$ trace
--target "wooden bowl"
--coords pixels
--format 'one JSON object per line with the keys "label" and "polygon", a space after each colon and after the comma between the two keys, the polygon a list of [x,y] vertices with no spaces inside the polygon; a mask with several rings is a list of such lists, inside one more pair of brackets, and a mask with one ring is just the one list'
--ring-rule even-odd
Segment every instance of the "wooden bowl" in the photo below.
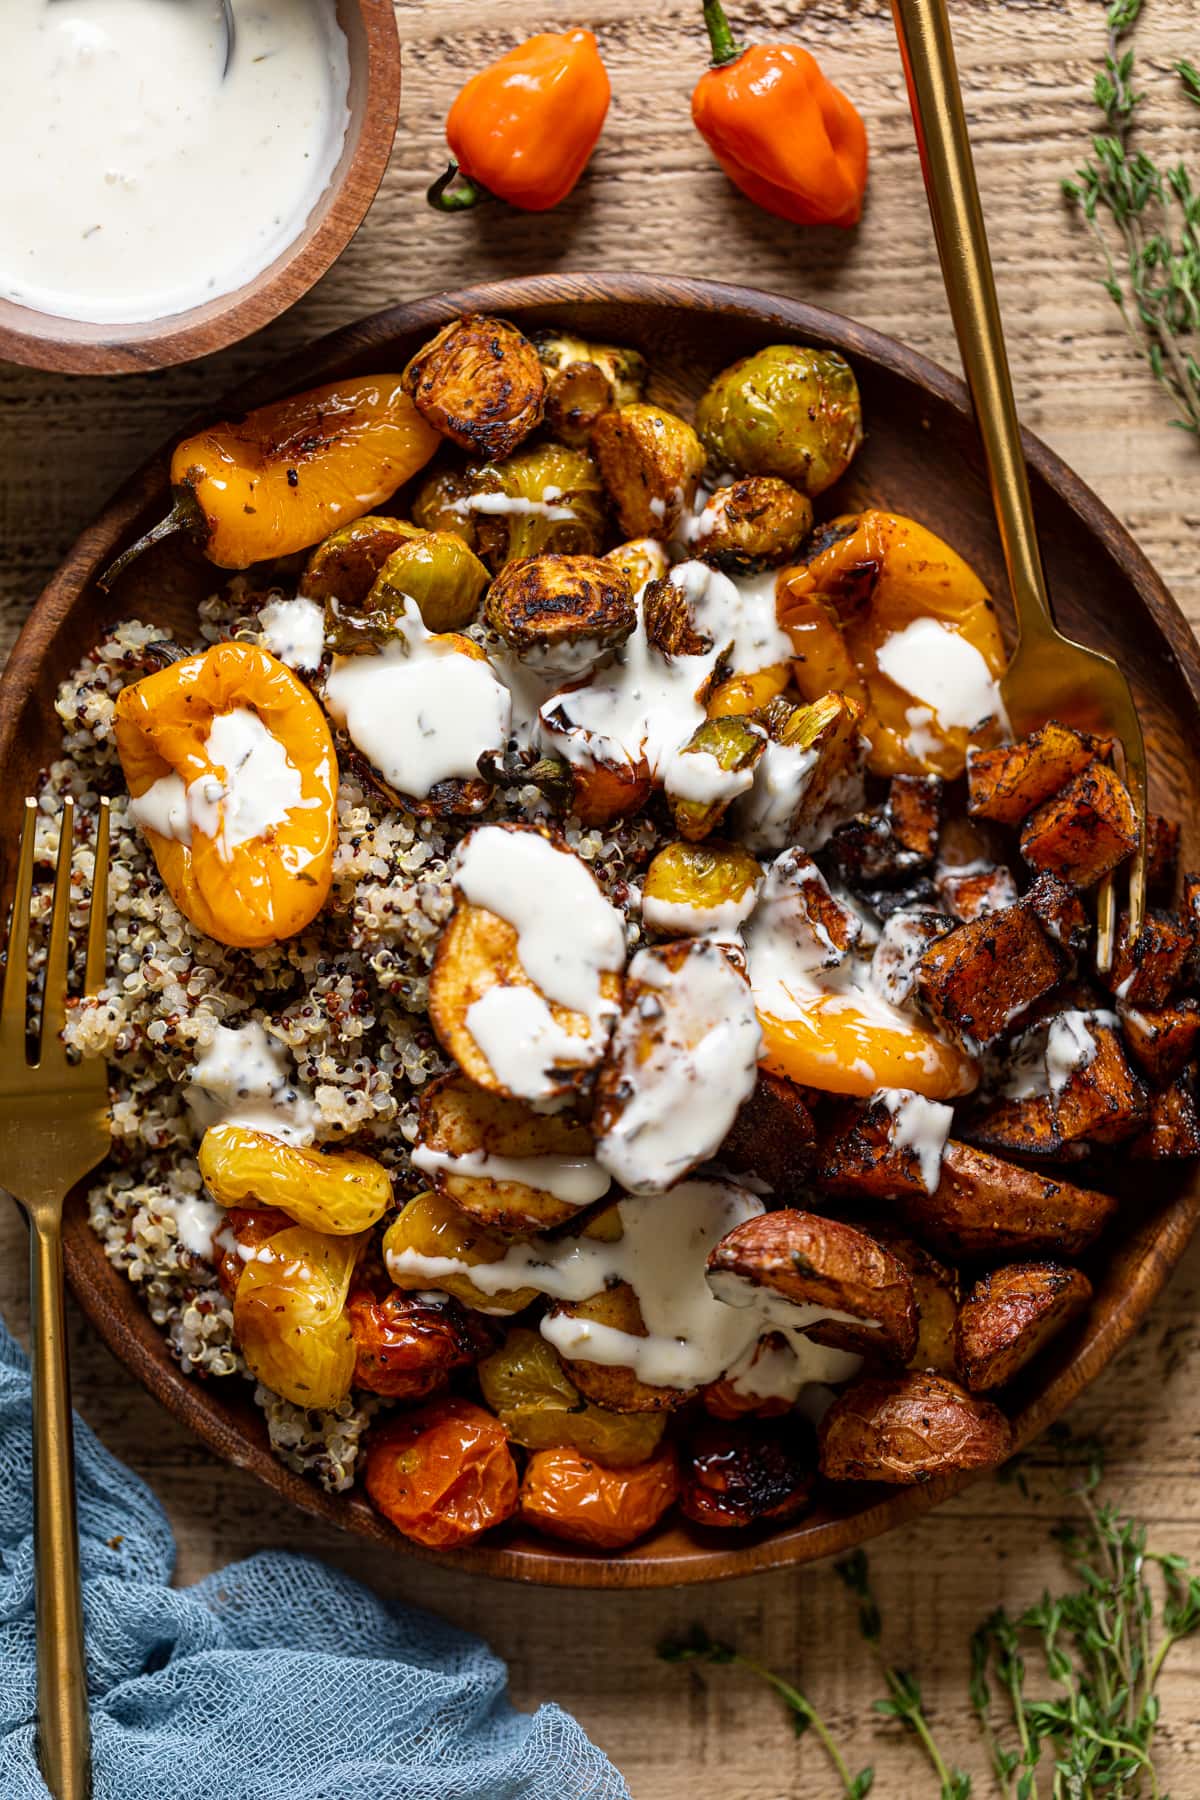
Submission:
{"label": "wooden bowl", "polygon": [[46,370],[101,375],[143,372],[187,362],[222,349],[268,324],[306,293],[340,256],[364,219],[387,168],[397,124],[402,63],[392,0],[336,0],[338,20],[347,37],[350,69],[349,122],[341,157],[300,234],[264,269],[242,286],[178,314],[137,323],[92,323],[59,317],[0,297],[0,358]]}
{"label": "wooden bowl", "polygon": [[[998,596],[1006,590],[989,500],[964,389],[956,379],[898,343],[842,318],[792,300],[711,283],[656,276],[547,276],[490,284],[390,309],[334,335],[230,398],[234,409],[353,371],[397,366],[451,316],[473,308],[500,313],[528,327],[554,322],[582,335],[637,345],[651,360],[657,397],[680,406],[693,400],[714,370],[764,343],[789,338],[838,349],[853,362],[862,389],[867,435],[862,453],[831,499],[833,511],[873,502],[913,513],[968,556]],[[1200,656],[1184,620],[1137,546],[1095,496],[1036,438],[1026,437],[1035,503],[1058,621],[1071,633],[1115,655],[1131,676],[1146,728],[1154,803],[1182,822],[1185,866],[1200,866]],[[99,593],[93,579],[114,553],[166,509],[165,453],[136,475],[82,536],[36,605],[0,684],[0,876],[11,891],[18,809],[58,741],[52,706],[56,687],[109,621],[130,611],[176,625],[213,583],[212,570],[194,554],[165,544],[136,563],[111,597]],[[829,1492],[819,1510],[790,1529],[746,1535],[702,1533],[674,1523],[620,1557],[591,1556],[513,1528],[443,1560],[483,1574],[563,1585],[636,1587],[708,1581],[812,1560],[842,1551],[935,1505],[962,1482],[937,1481],[918,1488],[843,1487]],[[67,1215],[66,1264],[77,1298],[117,1357],[220,1456],[247,1469],[305,1511],[394,1549],[411,1549],[357,1493],[331,1497],[275,1460],[246,1384],[233,1380],[202,1383],[182,1375],[129,1283],[107,1261],[77,1194]],[[1021,1444],[1036,1436],[1100,1372],[1142,1319],[1186,1244],[1200,1209],[1200,1172],[1142,1164],[1140,1184],[1115,1229],[1088,1264],[1098,1291],[1088,1318],[1006,1397]]]}

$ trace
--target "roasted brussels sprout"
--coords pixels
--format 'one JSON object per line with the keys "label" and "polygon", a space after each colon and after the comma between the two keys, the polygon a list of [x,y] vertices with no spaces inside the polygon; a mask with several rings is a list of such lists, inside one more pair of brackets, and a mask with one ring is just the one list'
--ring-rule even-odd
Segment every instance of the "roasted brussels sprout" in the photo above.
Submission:
{"label": "roasted brussels sprout", "polygon": [[786,1419],[768,1420],[744,1419],[734,1423],[707,1422],[697,1427],[686,1441],[681,1460],[680,1510],[695,1524],[718,1528],[743,1527],[759,1523],[781,1524],[808,1509],[816,1482],[816,1452],[814,1431],[806,1419],[795,1415]]}
{"label": "roasted brussels sprout", "polygon": [[732,573],[765,565],[778,565],[792,558],[812,529],[813,513],[811,501],[788,483],[775,476],[747,476],[712,493],[696,518],[688,539],[693,555]]}
{"label": "roasted brussels sprout", "polygon": [[511,323],[482,315],[466,315],[450,322],[409,361],[402,378],[404,389],[428,424],[469,452],[491,458],[507,458],[543,419],[545,377],[535,348]]}
{"label": "roasted brussels sprout", "polygon": [[551,554],[525,558],[506,564],[489,589],[485,612],[486,620],[522,661],[537,669],[566,678],[578,677],[592,670],[603,656],[624,642],[636,627],[637,613],[629,580],[620,568],[597,557]]}
{"label": "roasted brussels sprout", "polygon": [[588,342],[580,338],[558,333],[540,333],[533,337],[545,374],[545,421],[554,436],[569,445],[585,445],[600,413],[642,400],[648,375],[645,358],[636,350]]}
{"label": "roasted brussels sprout", "polygon": [[[438,530],[417,533],[392,553],[382,568],[365,602],[366,613],[385,615],[402,613],[406,596],[416,602],[426,628],[437,633],[459,630],[473,620],[489,577],[487,569],[458,533]],[[345,602],[339,602],[338,616],[345,618]]]}
{"label": "roasted brussels sprout", "polygon": [[740,846],[728,844],[676,842],[664,846],[651,861],[643,884],[642,913],[646,926],[672,937],[699,935],[732,935],[752,912],[763,874],[758,861]]}
{"label": "roasted brussels sprout", "polygon": [[623,1548],[652,1529],[673,1502],[679,1489],[677,1458],[673,1445],[662,1445],[649,1460],[628,1468],[604,1467],[572,1447],[537,1451],[529,1460],[520,1490],[520,1514],[538,1530],[599,1549],[612,1550]]}
{"label": "roasted brussels sprout", "polygon": [[845,694],[831,692],[806,706],[797,706],[781,696],[769,701],[758,716],[770,740],[756,767],[753,787],[738,801],[735,814],[740,835],[753,849],[775,849],[803,840],[806,830],[818,822],[831,804],[848,793],[858,767],[861,706]]}
{"label": "roasted brussels sprout", "polygon": [[496,1343],[497,1329],[480,1315],[464,1308],[451,1298],[403,1292],[394,1288],[383,1292],[364,1284],[351,1292],[347,1306],[347,1316],[356,1346],[354,1386],[409,1403],[427,1398],[443,1386],[454,1371],[471,1366]]}
{"label": "roasted brussels sprout", "polygon": [[365,1239],[358,1237],[335,1237],[295,1226],[271,1237],[245,1266],[234,1299],[234,1335],[250,1370],[265,1385],[300,1407],[319,1409],[334,1408],[350,1392],[355,1366],[355,1340],[344,1310],[355,1265]]}
{"label": "roasted brussels sprout", "polygon": [[602,414],[592,432],[592,447],[623,531],[631,538],[650,537],[672,538],[692,505],[699,478],[705,464],[705,452],[693,428],[676,415],[652,405],[637,403]]}
{"label": "roasted brussels sprout", "polygon": [[449,1549],[468,1542],[512,1515],[517,1506],[519,1479],[502,1425],[482,1408],[456,1396],[447,1396],[409,1413],[397,1414],[369,1434],[365,1488],[376,1507],[402,1534],[431,1549]]}
{"label": "roasted brussels sprout", "polygon": [[384,564],[392,554],[420,532],[420,528],[408,521],[379,515],[365,515],[334,531],[312,550],[299,585],[300,594],[324,605],[334,599],[349,610],[361,607]]}
{"label": "roasted brussels sprout", "polygon": [[748,717],[726,716],[705,720],[667,764],[662,779],[675,826],[682,838],[696,842],[718,829],[731,803],[753,785],[755,767],[764,752],[767,740],[764,728]]}
{"label": "roasted brussels sprout", "polygon": [[413,504],[413,516],[423,527],[454,531],[465,539],[495,573],[508,561],[549,553],[595,555],[602,547],[606,525],[606,496],[597,466],[586,451],[543,442],[501,462],[470,465],[463,473],[434,475],[422,486]]}
{"label": "roasted brussels sprout", "polygon": [[666,1413],[618,1413],[584,1401],[552,1347],[535,1331],[517,1326],[510,1330],[504,1344],[478,1364],[478,1380],[485,1399],[504,1425],[512,1441],[532,1450],[569,1447],[605,1466],[626,1467],[641,1463],[655,1452],[666,1425]]}
{"label": "roasted brussels sprout", "polygon": [[538,1297],[535,1288],[503,1289],[492,1295],[476,1285],[467,1274],[441,1268],[446,1261],[473,1266],[502,1261],[509,1247],[505,1240],[459,1210],[450,1200],[431,1190],[410,1199],[388,1229],[383,1240],[384,1261],[395,1286],[410,1290],[427,1290],[433,1285],[478,1311],[498,1315],[518,1312]]}
{"label": "roasted brussels sprout", "polygon": [[604,560],[618,565],[626,573],[636,598],[652,581],[665,579],[670,566],[664,545],[652,536],[630,540],[605,553]]}
{"label": "roasted brussels sprout", "polygon": [[[642,603],[644,627],[649,642],[665,656],[706,656],[714,648],[714,639],[700,628],[696,621],[697,610],[687,589],[681,584],[668,578],[651,582],[645,590]],[[711,688],[714,672],[707,684]]]}
{"label": "roasted brussels sprout", "polygon": [[698,403],[696,421],[701,442],[716,465],[756,474],[779,476],[810,498],[821,494],[843,474],[862,441],[861,405],[854,373],[838,354],[794,345],[769,346],[731,365],[715,378]]}
{"label": "roasted brussels sprout", "polygon": [[377,1222],[391,1204],[392,1188],[389,1173],[375,1158],[351,1149],[332,1151],[288,1144],[269,1134],[226,1121],[207,1129],[198,1152],[199,1170],[211,1195],[224,1207],[254,1201],[286,1212],[294,1223],[334,1235],[359,1233]]}

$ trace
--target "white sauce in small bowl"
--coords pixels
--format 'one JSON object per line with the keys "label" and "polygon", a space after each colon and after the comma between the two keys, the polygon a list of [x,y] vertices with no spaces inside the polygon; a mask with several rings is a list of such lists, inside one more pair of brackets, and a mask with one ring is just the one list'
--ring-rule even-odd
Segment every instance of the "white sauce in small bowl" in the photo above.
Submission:
{"label": "white sauce in small bowl", "polygon": [[4,0],[0,87],[0,158],[9,174],[0,187],[0,296],[48,314],[114,325],[163,318],[236,290],[262,271],[298,237],[340,159],[348,124],[349,54],[332,0],[238,0],[236,54],[224,75],[224,32],[217,0]]}

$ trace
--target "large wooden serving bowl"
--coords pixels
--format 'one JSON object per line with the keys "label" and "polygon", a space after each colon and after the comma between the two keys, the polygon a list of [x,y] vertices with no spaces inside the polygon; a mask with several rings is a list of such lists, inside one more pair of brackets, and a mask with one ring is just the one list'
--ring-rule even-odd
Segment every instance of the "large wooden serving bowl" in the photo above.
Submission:
{"label": "large wooden serving bowl", "polygon": [[[419,343],[455,314],[474,309],[500,313],[527,327],[556,323],[582,335],[636,345],[650,358],[656,397],[687,408],[716,369],[766,343],[787,338],[834,348],[852,360],[862,391],[867,440],[849,475],[826,500],[837,511],[872,503],[913,514],[944,536],[975,565],[1004,605],[1003,569],[975,435],[962,384],[912,351],[848,320],[788,299],[705,282],[650,276],[547,276],[492,284],[393,308],[335,335],[230,398],[232,411],[351,372],[398,368]],[[1114,655],[1131,678],[1147,734],[1153,803],[1182,822],[1185,866],[1200,866],[1200,655],[1180,613],[1136,545],[1098,499],[1037,439],[1028,437],[1034,499],[1058,622],[1069,633]],[[78,542],[32,611],[0,687],[0,876],[10,893],[19,804],[56,750],[55,688],[108,622],[127,613],[178,625],[214,583],[213,571],[185,547],[164,545],[138,562],[110,597],[98,592],[94,576],[127,541],[166,510],[165,454],[135,475]],[[512,1528],[446,1560],[488,1575],[567,1585],[631,1587],[707,1581],[824,1557],[878,1534],[932,1506],[961,1483],[938,1481],[913,1489],[849,1486],[834,1490],[817,1512],[789,1529],[748,1535],[701,1533],[674,1523],[621,1557],[590,1556]],[[182,1375],[129,1283],[107,1262],[78,1193],[67,1210],[67,1272],[79,1301],[117,1357],[216,1452],[314,1515],[393,1548],[408,1547],[357,1493],[331,1497],[275,1460],[247,1385],[235,1379],[203,1383]],[[1037,1435],[1099,1373],[1139,1324],[1186,1244],[1200,1210],[1200,1177],[1195,1169],[1142,1163],[1116,1228],[1088,1261],[1097,1299],[1081,1328],[1040,1361],[1009,1403],[1020,1444]]]}

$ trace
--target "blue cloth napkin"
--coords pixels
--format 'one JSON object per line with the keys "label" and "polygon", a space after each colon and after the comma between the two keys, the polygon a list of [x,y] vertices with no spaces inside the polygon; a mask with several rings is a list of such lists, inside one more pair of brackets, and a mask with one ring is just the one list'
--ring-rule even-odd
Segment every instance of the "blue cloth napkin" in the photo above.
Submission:
{"label": "blue cloth napkin", "polygon": [[[388,1605],[355,1582],[312,1559],[278,1552],[259,1554],[183,1590],[170,1587],[175,1549],[167,1518],[150,1491],[76,1420],[76,1446],[96,1800],[631,1800],[624,1780],[564,1711],[548,1703],[529,1716],[515,1712],[505,1696],[505,1666],[479,1641],[424,1613]],[[0,1795],[5,1800],[46,1800],[36,1763],[30,1376],[24,1354],[0,1321]]]}

